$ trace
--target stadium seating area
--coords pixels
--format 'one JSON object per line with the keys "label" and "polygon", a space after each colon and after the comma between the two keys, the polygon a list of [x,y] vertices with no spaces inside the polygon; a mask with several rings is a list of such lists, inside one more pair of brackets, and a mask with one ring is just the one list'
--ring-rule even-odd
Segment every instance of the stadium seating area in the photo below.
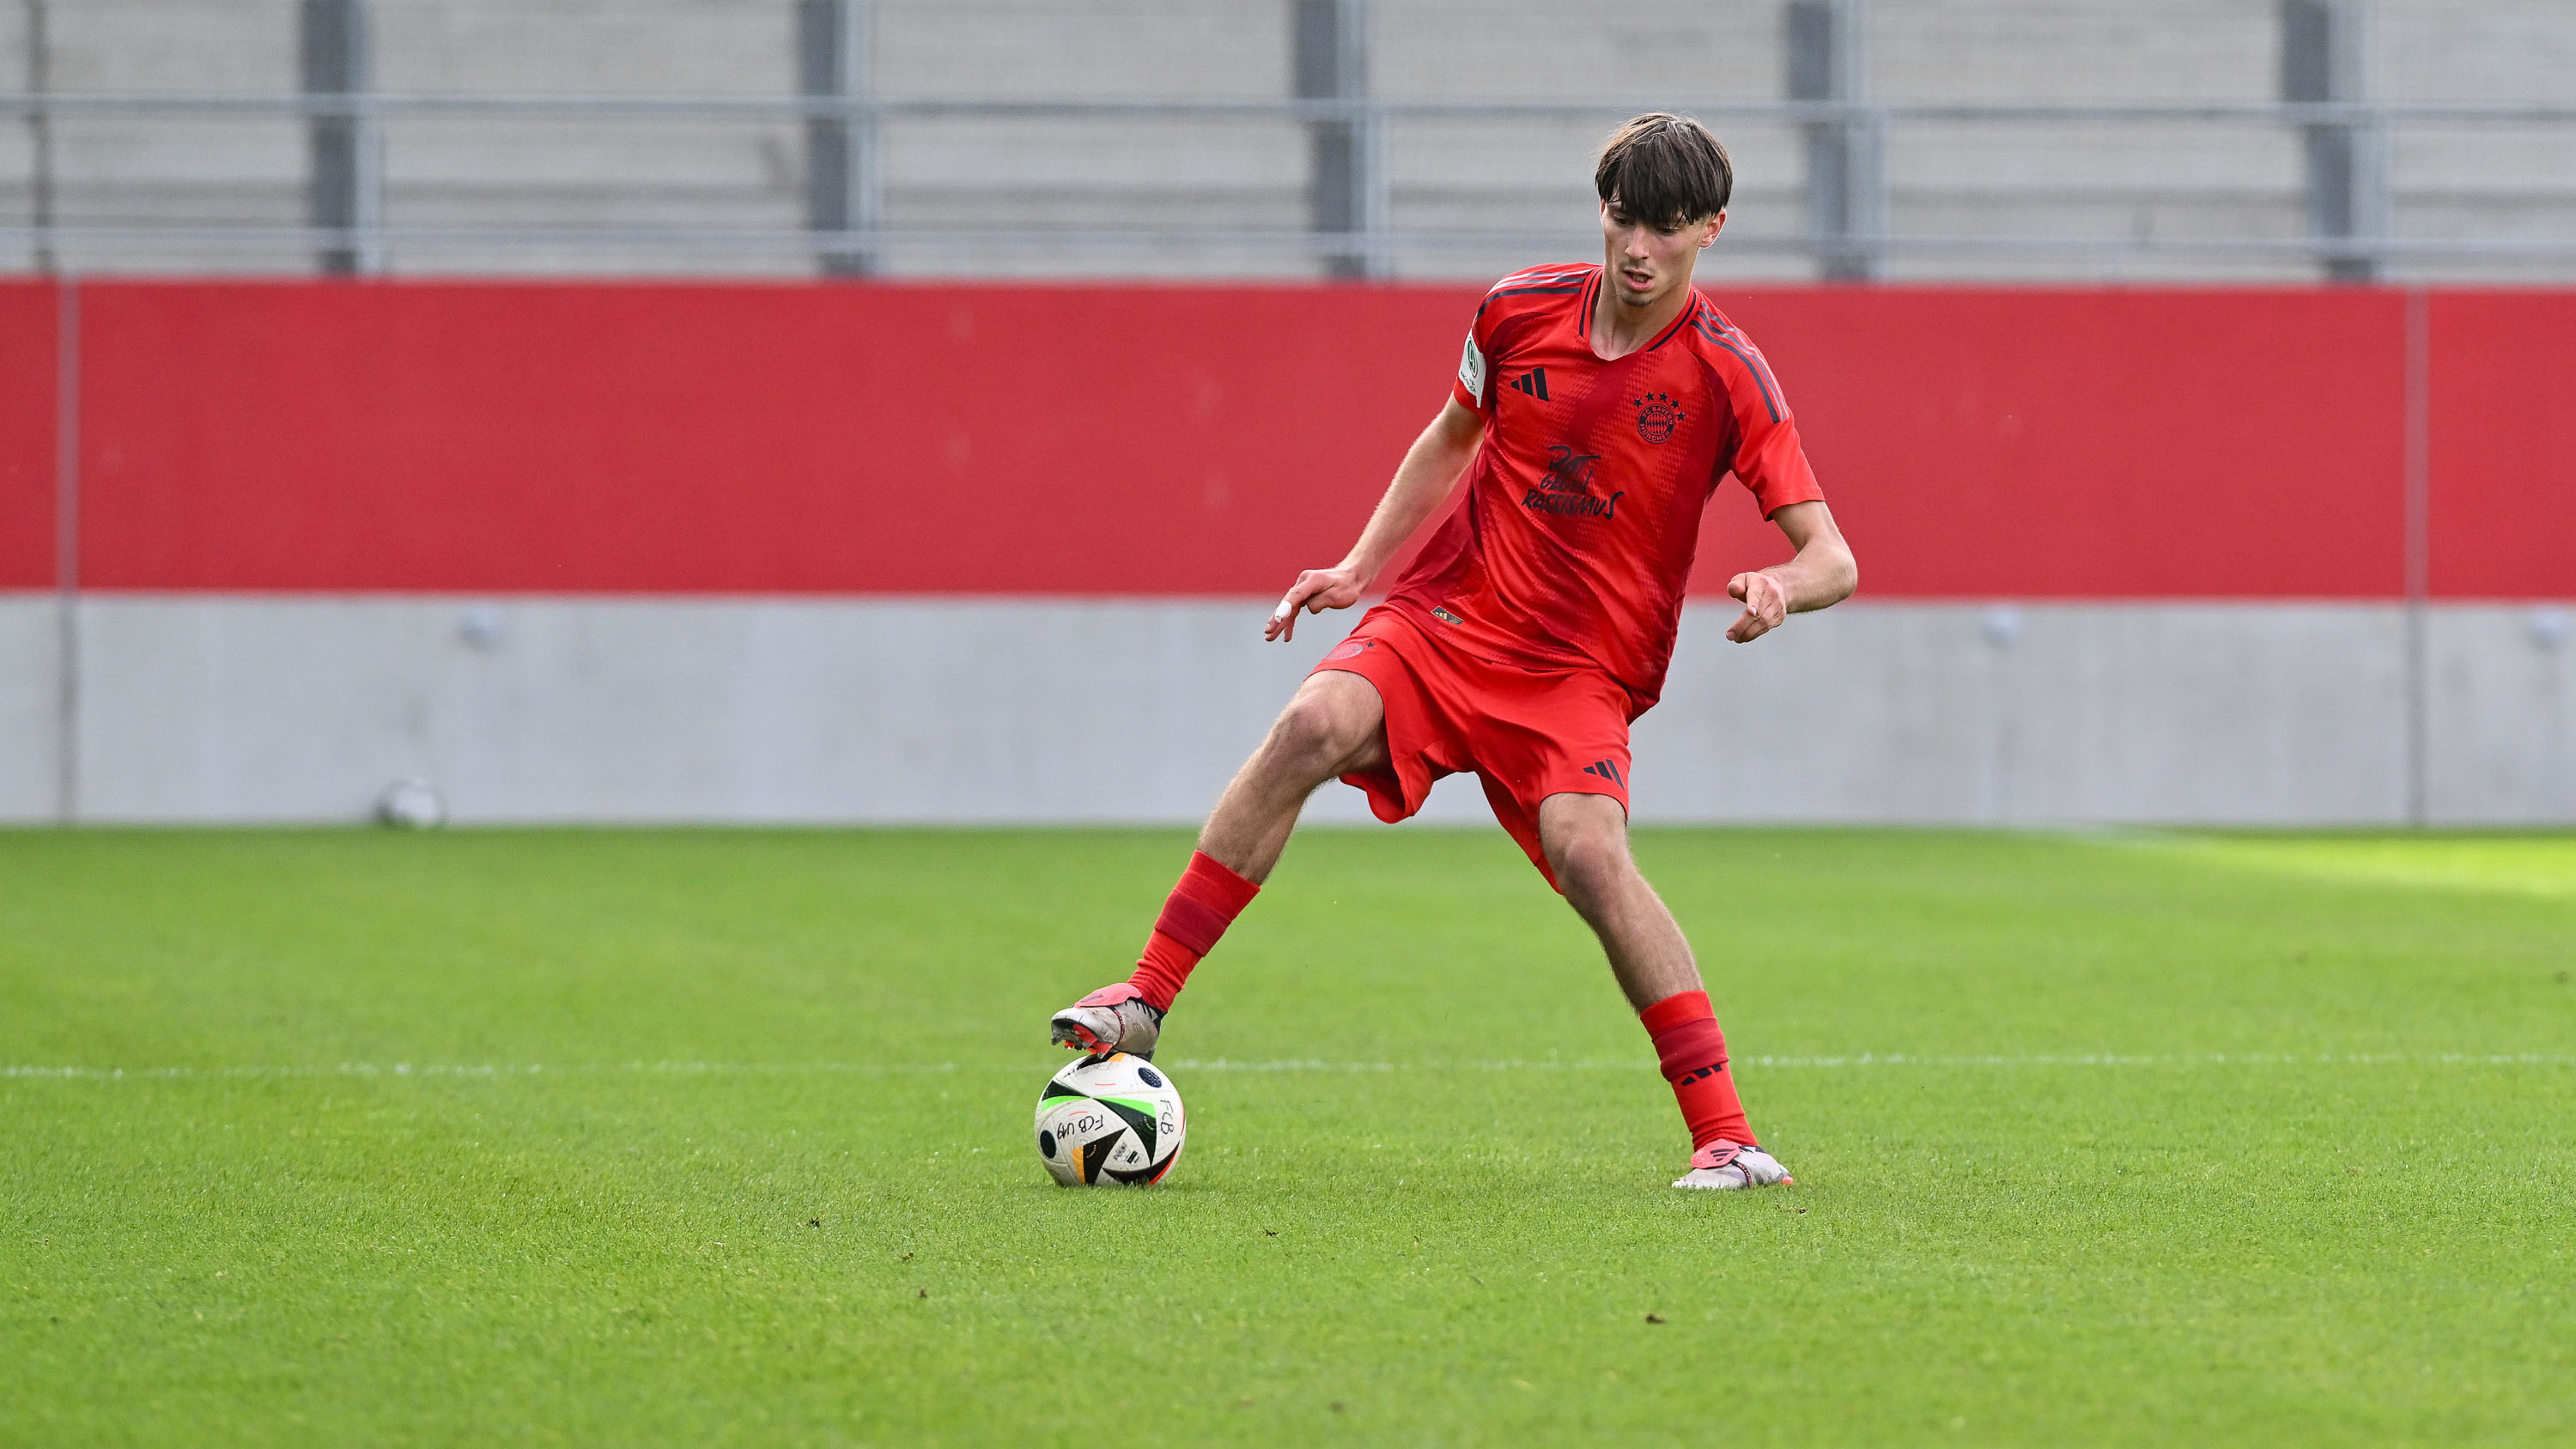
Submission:
{"label": "stadium seating area", "polygon": [[[1365,93],[1386,101],[1600,102],[1598,115],[1392,116],[1377,141],[1393,276],[1488,276],[1528,256],[1531,237],[1582,236],[1587,149],[1621,108],[1667,103],[1717,113],[1742,171],[1732,242],[1713,261],[1721,276],[1807,279],[1808,153],[1800,126],[1717,111],[1789,98],[1791,6],[1782,0],[1644,0],[1581,22],[1544,0],[1321,0],[1364,38]],[[393,239],[370,263],[407,273],[810,274],[807,131],[776,109],[729,115],[391,114],[368,151]],[[1274,111],[1239,117],[903,114],[884,123],[878,148],[886,272],[1298,276],[1323,264],[1294,240],[1316,220],[1309,127]],[[1883,135],[1883,230],[1927,244],[1897,248],[1881,269],[1890,278],[2310,278],[2318,263],[2294,249],[2309,220],[2302,136],[2275,118],[1950,120],[1899,111]],[[307,123],[293,112],[80,111],[0,133],[0,266],[34,267],[43,250],[79,270],[300,271],[314,265],[311,247],[274,235],[308,217]],[[1857,19],[1851,98],[1888,105],[2189,103],[2244,107],[2282,100],[2285,8],[2272,0],[1934,0],[1869,8],[1831,0]],[[1180,7],[1137,0],[838,0],[866,38],[855,91],[885,100],[1281,101],[1296,92],[1298,0],[1214,0]],[[796,0],[366,0],[367,80],[382,95],[683,96],[786,100],[801,88]],[[2488,250],[2403,252],[2387,275],[2536,281],[2576,274],[2576,116],[2474,123],[2406,118],[2358,143],[2365,183],[2385,162],[2387,234],[2417,246],[2471,241]],[[296,0],[30,0],[0,28],[0,91],[293,97],[308,73]],[[2339,97],[2387,104],[2566,105],[2576,100],[2576,8],[2549,0],[2358,0],[2337,10],[2350,50]],[[261,229],[267,237],[104,238],[88,228]],[[59,237],[33,230],[40,170]],[[573,229],[568,240],[493,237],[526,229]],[[1481,247],[1454,232],[1503,233]]]}

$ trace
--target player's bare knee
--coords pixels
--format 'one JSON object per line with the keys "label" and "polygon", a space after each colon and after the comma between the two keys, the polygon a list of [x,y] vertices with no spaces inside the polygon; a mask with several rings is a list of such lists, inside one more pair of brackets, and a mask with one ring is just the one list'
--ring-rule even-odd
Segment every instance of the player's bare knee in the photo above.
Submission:
{"label": "player's bare knee", "polygon": [[1631,868],[1626,851],[1614,835],[1597,830],[1586,830],[1571,833],[1550,851],[1552,867],[1568,898],[1581,907],[1615,897]]}
{"label": "player's bare knee", "polygon": [[1284,761],[1302,760],[1328,753],[1334,745],[1336,732],[1329,708],[1310,698],[1301,696],[1291,701],[1275,721],[1267,742],[1269,752]]}
{"label": "player's bare knee", "polygon": [[1362,732],[1332,700],[1313,694],[1299,694],[1276,720],[1265,748],[1277,767],[1311,785],[1331,777],[1340,761],[1356,752]]}
{"label": "player's bare knee", "polygon": [[1627,845],[1624,812],[1609,796],[1558,795],[1543,802],[1540,814],[1542,843],[1554,875],[1570,902],[1588,913],[1592,906],[1616,898],[1635,871]]}
{"label": "player's bare knee", "polygon": [[1380,746],[1383,710],[1373,686],[1355,676],[1337,672],[1314,676],[1301,688],[1275,722],[1262,752],[1269,767],[1305,789],[1343,773],[1367,766],[1372,757],[1384,754]]}

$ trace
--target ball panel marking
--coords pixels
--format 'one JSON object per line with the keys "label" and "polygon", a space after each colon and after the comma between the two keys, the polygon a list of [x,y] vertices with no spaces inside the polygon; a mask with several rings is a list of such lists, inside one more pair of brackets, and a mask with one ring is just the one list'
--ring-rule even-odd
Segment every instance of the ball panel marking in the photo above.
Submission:
{"label": "ball panel marking", "polygon": [[1057,1072],[1042,1091],[1033,1126],[1042,1161],[1059,1183],[1070,1185],[1149,1185],[1167,1176],[1183,1145],[1185,1118],[1178,1090],[1166,1074],[1127,1054],[1082,1058]]}

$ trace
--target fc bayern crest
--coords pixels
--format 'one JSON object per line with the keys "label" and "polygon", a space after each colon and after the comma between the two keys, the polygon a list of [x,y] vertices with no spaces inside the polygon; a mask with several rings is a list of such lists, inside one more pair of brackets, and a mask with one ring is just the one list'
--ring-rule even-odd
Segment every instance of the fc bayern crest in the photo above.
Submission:
{"label": "fc bayern crest", "polygon": [[1636,424],[1640,436],[1649,443],[1662,444],[1671,438],[1677,426],[1686,416],[1665,393],[1652,393],[1635,400],[1639,407]]}

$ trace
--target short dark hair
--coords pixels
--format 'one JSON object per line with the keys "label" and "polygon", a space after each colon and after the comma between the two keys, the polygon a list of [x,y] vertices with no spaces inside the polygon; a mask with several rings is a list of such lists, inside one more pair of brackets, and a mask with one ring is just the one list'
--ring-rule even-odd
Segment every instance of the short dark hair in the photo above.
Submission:
{"label": "short dark hair", "polygon": [[1732,192],[1732,164],[1724,148],[1704,126],[1693,118],[1658,112],[1639,115],[1605,140],[1595,169],[1596,190],[1603,202],[1616,204],[1626,215],[1653,225],[1680,225],[1716,214],[1726,208]]}

